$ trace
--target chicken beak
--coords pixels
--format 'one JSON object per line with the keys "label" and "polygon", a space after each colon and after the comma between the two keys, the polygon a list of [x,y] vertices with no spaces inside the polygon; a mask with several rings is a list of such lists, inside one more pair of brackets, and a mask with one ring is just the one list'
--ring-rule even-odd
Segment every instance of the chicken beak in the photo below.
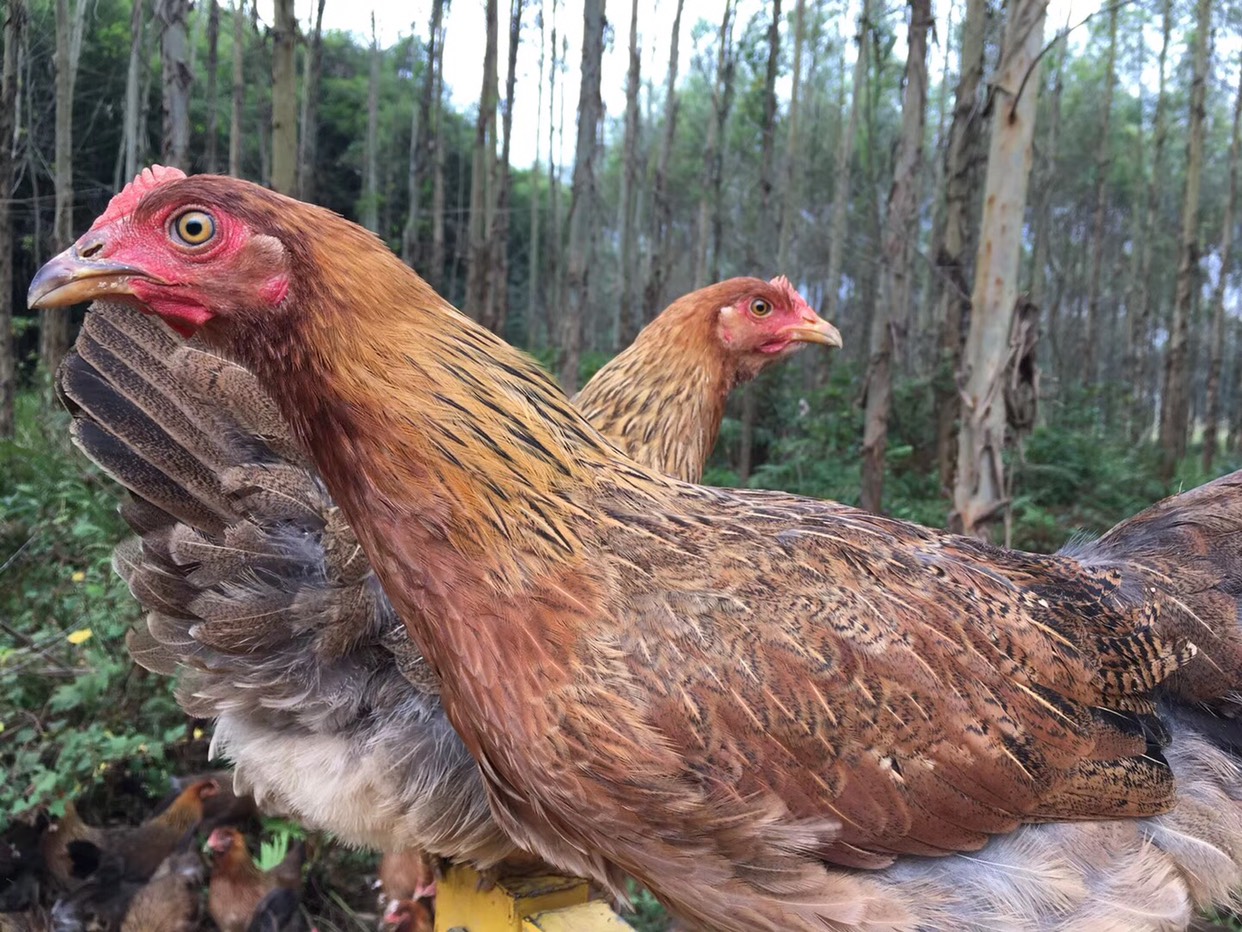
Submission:
{"label": "chicken beak", "polygon": [[831,347],[841,348],[843,344],[841,334],[835,326],[816,315],[813,320],[809,320],[805,323],[787,328],[783,333],[794,341],[820,344]]}
{"label": "chicken beak", "polygon": [[27,296],[27,304],[30,309],[62,308],[112,295],[132,295],[131,280],[136,277],[148,277],[143,271],[131,266],[102,259],[84,258],[76,244],[46,263],[37,273],[30,285]]}

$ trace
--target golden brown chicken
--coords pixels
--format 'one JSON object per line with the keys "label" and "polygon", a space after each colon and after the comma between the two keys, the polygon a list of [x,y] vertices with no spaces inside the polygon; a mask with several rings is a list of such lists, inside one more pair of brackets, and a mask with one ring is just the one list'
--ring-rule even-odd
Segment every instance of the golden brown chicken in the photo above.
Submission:
{"label": "golden brown chicken", "polygon": [[[392,851],[409,845],[487,866],[510,854],[513,845],[492,822],[477,769],[442,713],[436,681],[387,601],[347,522],[294,442],[287,424],[249,371],[197,340],[185,345],[157,321],[125,306],[96,305],[60,378],[61,390],[75,416],[75,437],[86,453],[136,494],[122,511],[140,537],[118,547],[114,562],[148,612],[148,627],[130,637],[131,652],[142,665],[162,673],[182,672],[179,696],[188,712],[218,719],[212,750],[235,761],[239,789],[253,789],[263,806],[354,843]],[[696,292],[674,303],[586,386],[577,400],[610,436],[652,467],[692,478],[700,475],[732,387],[809,343],[840,345],[836,330],[816,316],[786,280],[733,279]]]}
{"label": "golden brown chicken", "polygon": [[378,872],[378,879],[381,892],[386,901],[409,900],[434,897],[436,892],[436,875],[431,859],[426,853],[418,849],[408,848],[393,852],[386,852],[381,859]]}
{"label": "golden brown chicken", "polygon": [[506,833],[552,862],[614,886],[629,872],[678,912],[708,928],[723,930],[952,929],[974,921],[1004,928],[1077,927],[1104,901],[1126,929],[1184,928],[1195,905],[1225,899],[1238,884],[1242,829],[1236,726],[1210,712],[1235,713],[1242,660],[1237,594],[1242,588],[1242,474],[1228,477],[1154,507],[1078,551],[1049,557],[1019,553],[835,505],[777,493],[702,488],[667,478],[625,456],[594,430],[532,361],[451,308],[369,234],[333,215],[230,178],[154,176],[35,278],[32,307],[121,294],[246,362],[269,391],[354,528],[397,611],[440,679],[445,711],[482,771],[492,808]]}
{"label": "golden brown chicken", "polygon": [[434,916],[432,908],[426,900],[416,899],[393,900],[385,910],[382,921],[384,927],[392,932],[434,932]]}
{"label": "golden brown chicken", "polygon": [[274,913],[272,905],[281,890],[288,902],[280,918],[273,917],[272,932],[290,927],[298,921],[298,897],[302,884],[302,868],[305,857],[305,847],[301,842],[294,843],[283,861],[267,873],[259,869],[250,854],[243,835],[234,828],[216,828],[207,841],[213,863],[208,895],[208,911],[221,932],[246,932],[265,910]]}
{"label": "golden brown chicken", "polygon": [[162,863],[202,821],[204,803],[218,792],[219,784],[212,777],[194,781],[180,791],[167,807],[137,826],[99,828],[83,823],[72,802],[67,803],[64,815],[43,837],[43,857],[49,873],[63,887],[72,888],[99,869],[101,864],[111,862],[115,873],[126,881],[146,881]]}
{"label": "golden brown chicken", "polygon": [[151,880],[136,893],[130,903],[121,927],[121,932],[194,932],[198,929],[201,909],[201,894],[205,876],[202,861],[197,851],[192,849],[173,853],[168,856],[152,876]]}

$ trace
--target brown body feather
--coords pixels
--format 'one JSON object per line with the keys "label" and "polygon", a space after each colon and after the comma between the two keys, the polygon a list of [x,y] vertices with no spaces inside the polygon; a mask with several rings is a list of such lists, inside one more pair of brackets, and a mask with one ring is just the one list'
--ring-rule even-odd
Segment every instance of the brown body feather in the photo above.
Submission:
{"label": "brown body feather", "polygon": [[[268,810],[281,811],[352,842],[390,850],[413,846],[487,865],[506,855],[513,847],[491,820],[477,771],[439,707],[437,680],[403,631],[348,523],[291,437],[290,428],[250,371],[195,341],[186,346],[156,320],[124,306],[96,304],[57,383],[75,418],[75,438],[85,452],[135,494],[122,512],[139,536],[119,546],[113,563],[150,614],[147,627],[130,635],[134,659],[158,673],[183,672],[178,694],[187,712],[218,719],[214,748],[235,761],[239,786],[253,789]],[[595,375],[576,400],[617,443],[654,468],[690,479],[700,476],[733,385],[754,375],[756,362],[721,348],[712,330],[712,310],[751,292],[767,294],[774,286],[755,279],[735,279],[686,296],[660,315],[627,351]]]}
{"label": "brown body feather", "polygon": [[[240,355],[271,392],[354,528],[387,592],[443,684],[444,708],[480,765],[495,816],[517,841],[558,864],[615,884],[624,871],[640,877],[680,913],[712,929],[947,928],[1010,917],[1006,928],[1083,928],[1095,894],[1123,904],[1128,928],[1178,928],[1189,922],[1189,902],[1221,897],[1226,879],[1237,879],[1237,766],[1171,713],[1162,721],[1155,706],[1161,681],[1182,692],[1198,666],[1228,660],[1225,650],[1197,657],[1184,632],[1204,628],[1226,641],[1238,621],[1229,566],[1242,541],[1242,476],[1167,510],[1220,507],[1216,554],[1202,550],[1207,578],[1182,591],[1177,566],[1187,541],[1175,534],[1136,535],[1152,558],[1130,565],[1124,528],[1075,558],[1022,555],[834,505],[779,494],[705,489],[667,479],[625,457],[590,426],[531,361],[455,312],[366,233],[312,207],[294,218],[292,203],[233,181],[194,178],[153,191],[136,215],[186,201],[227,211],[281,242],[293,287],[280,309],[241,310],[208,324],[203,337]],[[984,850],[1014,864],[981,880],[980,903],[951,912],[976,870],[951,853]],[[1211,702],[1229,702],[1241,671],[1225,669]],[[1066,861],[1058,879],[1045,841],[1060,834]],[[1167,568],[1164,588],[1149,579],[1153,563]],[[393,301],[410,311],[396,321],[382,309]],[[1020,876],[1043,870],[1043,894]],[[1199,818],[1215,802],[1215,825]]]}

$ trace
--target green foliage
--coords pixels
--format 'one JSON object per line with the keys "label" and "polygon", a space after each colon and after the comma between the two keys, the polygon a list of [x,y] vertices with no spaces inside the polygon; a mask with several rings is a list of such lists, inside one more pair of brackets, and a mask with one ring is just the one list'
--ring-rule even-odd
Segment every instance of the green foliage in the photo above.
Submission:
{"label": "green foliage", "polygon": [[46,399],[46,390],[21,396],[17,441],[0,443],[0,697],[0,766],[7,775],[0,787],[0,821],[46,803],[60,813],[65,798],[77,795],[97,781],[121,770],[153,779],[163,778],[172,746],[184,740],[186,729],[166,679],[149,676],[134,666],[124,647],[124,634],[140,615],[123,582],[111,570],[111,551],[126,529],[116,513],[118,489],[70,448],[67,415]]}

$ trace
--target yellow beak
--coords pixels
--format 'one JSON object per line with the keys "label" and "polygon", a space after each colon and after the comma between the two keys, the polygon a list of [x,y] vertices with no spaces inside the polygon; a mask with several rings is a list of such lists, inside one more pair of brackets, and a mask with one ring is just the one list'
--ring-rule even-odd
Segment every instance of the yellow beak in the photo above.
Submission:
{"label": "yellow beak", "polygon": [[832,347],[841,348],[843,344],[842,336],[836,327],[819,317],[815,317],[813,321],[787,328],[783,333],[795,341],[820,344]]}
{"label": "yellow beak", "polygon": [[27,296],[27,306],[32,309],[43,309],[65,307],[94,300],[111,295],[132,295],[130,283],[134,277],[149,277],[141,270],[121,263],[83,258],[75,245],[47,262],[39,271],[31,282]]}

